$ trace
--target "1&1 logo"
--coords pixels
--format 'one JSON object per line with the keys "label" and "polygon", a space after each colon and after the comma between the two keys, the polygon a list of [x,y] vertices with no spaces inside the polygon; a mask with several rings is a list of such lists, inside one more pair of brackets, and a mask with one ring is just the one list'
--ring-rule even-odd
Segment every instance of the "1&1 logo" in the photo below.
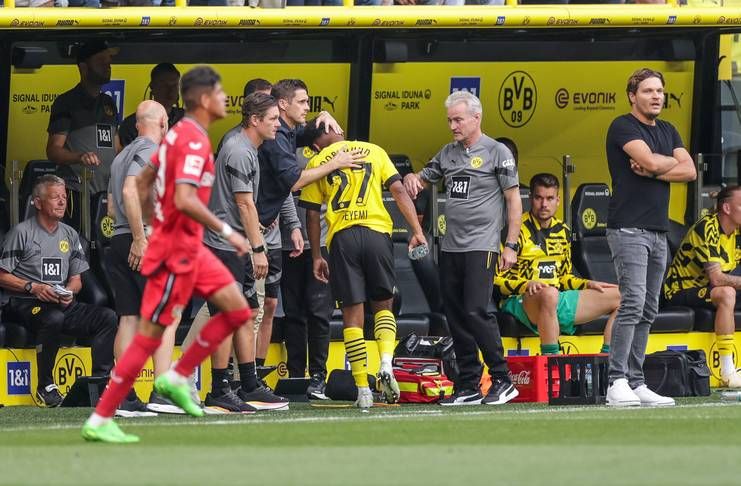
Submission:
{"label": "1&1 logo", "polygon": [[499,94],[499,109],[501,117],[506,124],[511,127],[518,128],[523,126],[528,123],[534,114],[537,103],[537,91],[535,83],[532,77],[527,73],[523,71],[516,71],[509,74],[505,79],[501,86]]}
{"label": "1&1 logo", "polygon": [[54,367],[54,380],[58,387],[59,387],[63,394],[67,393],[76,379],[82,376],[87,376],[84,363],[77,355],[71,353],[67,353],[58,358]]}

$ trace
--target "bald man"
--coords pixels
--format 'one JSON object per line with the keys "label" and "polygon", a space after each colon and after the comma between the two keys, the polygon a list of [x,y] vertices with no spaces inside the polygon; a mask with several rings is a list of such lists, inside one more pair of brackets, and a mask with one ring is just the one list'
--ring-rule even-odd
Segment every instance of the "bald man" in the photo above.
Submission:
{"label": "bald man", "polygon": [[[139,318],[139,311],[145,280],[140,274],[141,260],[147,246],[147,238],[143,222],[136,182],[136,177],[157,149],[168,129],[168,115],[164,107],[156,101],[148,100],[139,104],[136,111],[136,127],[138,136],[117,155],[112,163],[108,191],[108,213],[114,220],[114,230],[111,242],[110,278],[115,297],[116,312],[119,316],[119,326],[114,347],[114,354],[117,359],[134,338]],[[148,405],[144,405],[133,390],[116,411],[116,415],[126,417],[155,415],[154,412],[173,413],[184,413],[166,399],[153,394]],[[163,337],[163,343],[153,357],[155,376],[163,373],[170,367],[175,336],[176,326],[169,326]]]}

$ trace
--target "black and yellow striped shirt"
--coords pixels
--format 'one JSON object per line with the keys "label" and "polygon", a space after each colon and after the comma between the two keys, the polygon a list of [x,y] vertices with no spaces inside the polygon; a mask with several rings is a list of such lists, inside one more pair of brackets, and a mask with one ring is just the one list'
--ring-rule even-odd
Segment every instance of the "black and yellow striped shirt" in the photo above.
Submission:
{"label": "black and yellow striped shirt", "polygon": [[688,289],[705,287],[709,286],[709,281],[705,272],[705,264],[710,263],[720,263],[722,273],[732,272],[741,263],[741,233],[738,229],[729,235],[723,233],[717,214],[710,214],[703,217],[692,226],[682,241],[669,269],[663,288],[665,298],[670,299],[678,291]]}
{"label": "black and yellow striped shirt", "polygon": [[529,212],[523,215],[518,241],[520,246],[517,261],[512,268],[504,272],[500,272],[495,276],[494,283],[503,299],[513,295],[519,295],[524,293],[528,281],[537,280],[562,290],[578,290],[586,288],[588,280],[572,275],[571,242],[571,232],[568,226],[556,218],[552,218],[550,227],[542,229]]}

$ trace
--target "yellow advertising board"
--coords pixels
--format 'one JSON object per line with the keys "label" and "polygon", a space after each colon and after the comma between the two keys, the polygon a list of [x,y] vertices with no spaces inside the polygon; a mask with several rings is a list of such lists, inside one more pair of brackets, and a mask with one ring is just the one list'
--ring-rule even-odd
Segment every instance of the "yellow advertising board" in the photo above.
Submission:
{"label": "yellow advertising board", "polygon": [[[525,184],[534,173],[546,171],[561,175],[562,155],[571,155],[576,168],[571,182],[573,191],[581,182],[610,182],[605,153],[605,136],[612,119],[631,110],[625,93],[628,76],[638,68],[647,67],[661,71],[665,75],[667,96],[662,118],[674,124],[685,143],[689,144],[694,76],[694,62],[624,61],[598,61],[580,62],[553,61],[549,62],[419,62],[375,64],[372,87],[370,140],[392,153],[407,154],[417,171],[445,144],[452,140],[447,124],[444,101],[452,91],[467,90],[479,96],[483,105],[483,129],[489,136],[510,138],[518,146],[520,179]],[[686,184],[672,184],[670,218],[683,221],[686,198]]]}
{"label": "yellow advertising board", "polygon": [[[350,69],[349,64],[330,63],[326,64],[232,64],[212,65],[221,75],[224,88],[227,94],[227,117],[213,124],[208,131],[215,148],[224,133],[241,121],[241,105],[243,101],[243,87],[248,80],[258,77],[274,82],[286,78],[302,78],[309,88],[311,116],[323,110],[330,112],[343,126],[347,126]],[[17,160],[21,170],[29,160],[46,159],[45,153],[50,110],[54,99],[59,95],[75,86],[80,79],[76,65],[48,65],[35,70],[12,68],[10,90],[6,179],[11,166],[10,161]],[[138,103],[149,98],[148,84],[152,65],[113,65],[112,70],[112,81],[102,89],[112,95],[122,118],[134,112]],[[178,69],[183,73],[195,65],[179,64]]]}

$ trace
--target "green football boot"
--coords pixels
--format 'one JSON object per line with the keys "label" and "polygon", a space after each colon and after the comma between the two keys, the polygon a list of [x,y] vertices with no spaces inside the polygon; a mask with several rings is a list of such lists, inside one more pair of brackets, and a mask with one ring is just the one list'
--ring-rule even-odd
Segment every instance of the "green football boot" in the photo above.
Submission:
{"label": "green football boot", "polygon": [[115,421],[111,420],[106,423],[98,426],[94,426],[86,422],[82,429],[82,437],[87,441],[93,442],[116,443],[122,444],[129,443],[136,443],[141,440],[138,436],[124,433],[118,426]]}
{"label": "green football boot", "polygon": [[169,399],[191,416],[197,417],[201,417],[205,414],[202,408],[192,400],[190,392],[190,387],[187,381],[179,384],[172,383],[166,373],[156,378],[154,385],[154,390],[159,394]]}

